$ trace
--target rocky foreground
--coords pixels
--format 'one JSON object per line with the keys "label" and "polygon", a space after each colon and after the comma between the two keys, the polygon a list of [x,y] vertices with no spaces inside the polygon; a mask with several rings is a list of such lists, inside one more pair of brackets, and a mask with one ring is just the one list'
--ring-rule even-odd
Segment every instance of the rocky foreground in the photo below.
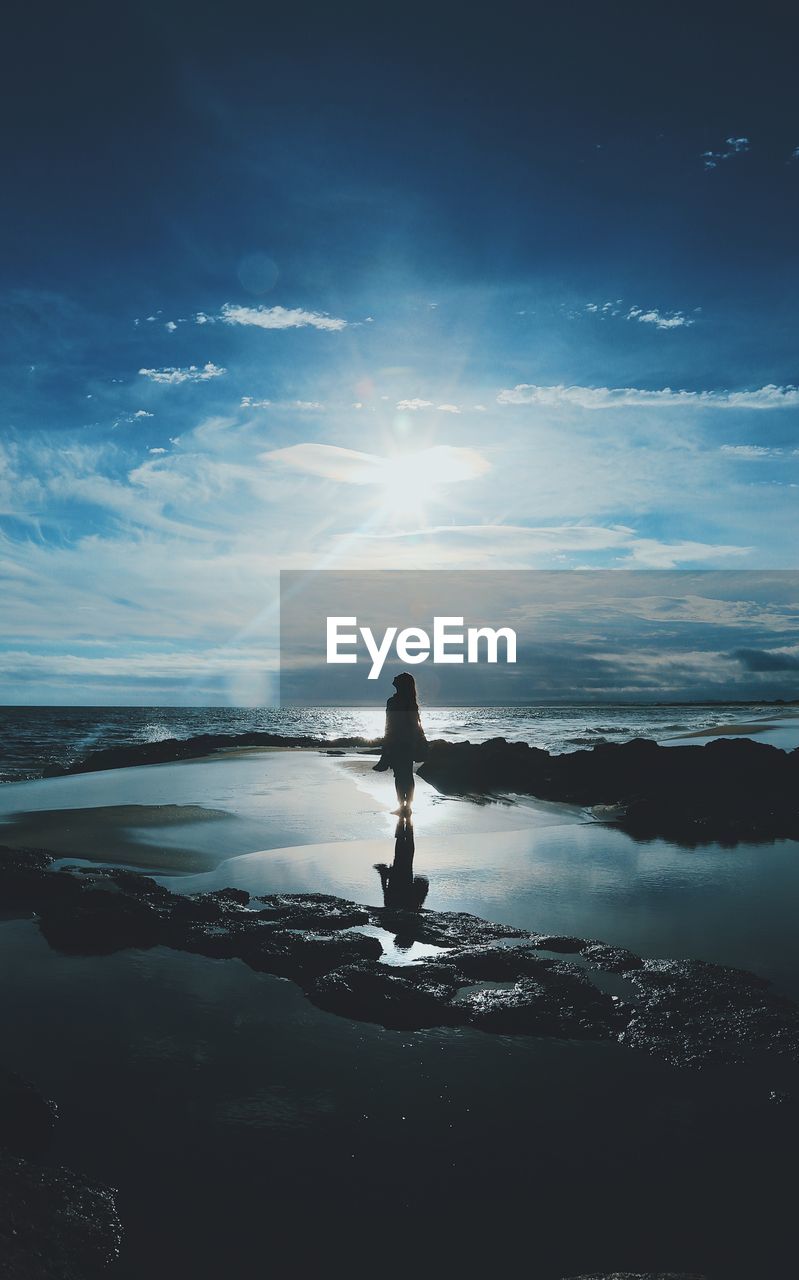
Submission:
{"label": "rocky foreground", "polygon": [[117,1260],[123,1233],[111,1189],[94,1184],[70,1169],[39,1165],[37,1158],[46,1150],[58,1115],[55,1104],[38,1093],[34,1087],[16,1075],[0,1070],[0,1276],[5,1280],[96,1280]]}
{"label": "rocky foreground", "polygon": [[[324,894],[274,894],[252,899],[244,890],[228,889],[188,896],[175,894],[146,876],[114,868],[52,870],[52,857],[38,850],[0,849],[0,900],[6,909],[35,913],[39,929],[52,947],[65,953],[106,954],[126,948],[168,947],[220,959],[238,958],[256,970],[294,980],[316,1006],[339,1015],[402,1030],[460,1025],[491,1033],[605,1041],[652,1054],[678,1067],[742,1061],[760,1051],[779,1054],[799,1064],[799,1007],[754,974],[697,960],[644,959],[628,950],[596,940],[530,932],[465,914],[374,908]],[[406,944],[416,940],[440,948],[433,959],[400,967],[382,963],[383,945],[367,926],[389,931]],[[624,994],[608,993],[615,984]]]}
{"label": "rocky foreground", "polygon": [[605,744],[567,754],[554,755],[528,745],[497,738],[478,744],[435,741],[418,774],[445,794],[478,795],[505,793],[527,794],[541,799],[608,808],[607,818],[638,838],[665,837],[684,844],[753,842],[799,837],[799,749],[790,752],[745,738],[719,739],[700,746],[661,746],[649,739],[637,739],[621,744]]}

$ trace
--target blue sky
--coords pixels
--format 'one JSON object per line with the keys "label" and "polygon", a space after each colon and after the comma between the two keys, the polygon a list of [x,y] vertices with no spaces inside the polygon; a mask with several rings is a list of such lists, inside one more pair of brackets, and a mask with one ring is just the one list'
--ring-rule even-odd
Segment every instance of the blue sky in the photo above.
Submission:
{"label": "blue sky", "polygon": [[708,5],[656,16],[640,5],[494,6],[489,18],[444,3],[380,13],[371,5],[228,6],[211,11],[168,1],[115,11],[92,5],[14,17],[3,52],[5,210],[0,252],[3,378],[0,393],[0,700],[7,702],[264,702],[274,695],[278,570],[318,568],[795,568],[799,401],[796,341],[799,136],[793,31],[777,7],[737,18]]}

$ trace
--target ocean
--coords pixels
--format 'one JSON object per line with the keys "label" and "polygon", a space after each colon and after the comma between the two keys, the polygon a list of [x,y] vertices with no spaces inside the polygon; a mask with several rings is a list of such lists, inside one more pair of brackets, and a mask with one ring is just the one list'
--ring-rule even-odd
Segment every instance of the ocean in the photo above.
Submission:
{"label": "ocean", "polygon": [[[385,716],[382,707],[259,708],[211,707],[22,707],[0,707],[0,783],[39,777],[48,766],[66,766],[94,751],[133,743],[154,742],[170,738],[189,739],[199,734],[269,732],[290,736],[311,735],[324,739],[353,736],[380,737]],[[495,737],[527,742],[555,753],[607,742],[622,742],[639,736],[662,740],[714,724],[749,720],[774,711],[773,704],[653,704],[484,707],[422,707],[422,718],[428,738],[478,742]]]}

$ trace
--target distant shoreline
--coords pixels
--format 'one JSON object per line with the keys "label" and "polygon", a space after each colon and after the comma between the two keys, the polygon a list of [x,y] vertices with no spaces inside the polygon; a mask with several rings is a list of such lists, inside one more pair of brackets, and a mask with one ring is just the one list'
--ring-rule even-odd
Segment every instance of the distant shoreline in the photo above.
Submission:
{"label": "distant shoreline", "polygon": [[[799,707],[799,699],[752,698],[742,699],[725,698],[692,700],[646,700],[580,699],[572,700],[552,699],[524,702],[436,703],[426,702],[425,706],[432,710],[486,710],[491,708],[506,710],[581,708],[697,708],[727,706],[759,706],[780,708]],[[89,704],[77,703],[32,703],[20,704],[0,702],[0,711],[60,711],[69,710],[86,712],[99,711],[217,711],[292,710],[291,705],[284,708],[268,705],[261,708],[233,705],[226,703],[203,703],[195,704],[173,703],[137,704],[121,703]],[[373,709],[379,704],[372,702],[351,702],[344,704],[337,702],[320,702],[313,706],[322,710],[345,709]]]}

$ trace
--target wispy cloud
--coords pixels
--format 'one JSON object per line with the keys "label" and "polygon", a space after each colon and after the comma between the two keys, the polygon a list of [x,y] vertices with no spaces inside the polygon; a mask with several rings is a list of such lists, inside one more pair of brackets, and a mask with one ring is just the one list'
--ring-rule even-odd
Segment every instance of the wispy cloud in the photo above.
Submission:
{"label": "wispy cloud", "polygon": [[[738,545],[682,540],[673,542],[641,537],[635,529],[621,525],[567,525],[535,526],[487,525],[447,525],[401,531],[358,534],[359,540],[377,546],[392,544],[396,548],[409,543],[437,555],[437,568],[449,563],[476,565],[482,561],[492,566],[529,565],[532,557],[574,553],[585,555],[616,550],[619,554],[614,558],[620,568],[674,569],[682,565],[712,562],[745,556],[752,548]],[[374,552],[370,562],[390,565],[397,551]]]}
{"label": "wispy cloud", "polygon": [[436,446],[412,455],[405,455],[399,459],[317,443],[308,442],[283,449],[269,451],[260,455],[260,460],[269,464],[277,464],[297,472],[350,484],[391,484],[397,473],[397,465],[403,466],[408,475],[417,470],[422,474],[434,474],[438,484],[454,483],[480,476],[490,470],[490,465],[475,449],[449,446]]}
{"label": "wispy cloud", "polygon": [[[272,330],[311,327],[321,330],[336,331],[345,329],[348,323],[345,319],[331,316],[323,312],[310,311],[300,308],[285,308],[281,306],[266,307],[262,306],[252,307],[225,303],[220,312],[220,319],[228,325],[251,326]],[[204,313],[197,313],[196,322],[202,324],[208,322],[210,318]]]}
{"label": "wispy cloud", "polygon": [[433,408],[433,402],[431,401],[419,398],[413,398],[411,399],[403,399],[398,401],[396,407],[398,411],[416,411],[427,408]]}
{"label": "wispy cloud", "polygon": [[322,402],[314,400],[273,401],[269,399],[258,399],[248,396],[242,396],[240,403],[241,407],[253,409],[273,408],[282,410],[317,411],[324,410],[325,406]]}
{"label": "wispy cloud", "polygon": [[709,170],[717,168],[719,163],[741,154],[748,152],[750,148],[750,141],[748,137],[742,136],[740,137],[728,137],[725,141],[726,149],[722,151],[715,151],[709,150],[701,153],[705,169]]}
{"label": "wispy cloud", "polygon": [[141,409],[132,413],[121,416],[113,422],[113,427],[117,428],[123,425],[130,424],[134,424],[154,417],[154,413]]}
{"label": "wispy cloud", "polygon": [[460,408],[456,405],[448,403],[444,403],[437,406],[439,412],[444,412],[452,414],[460,414],[461,412]]}
{"label": "wispy cloud", "polygon": [[168,367],[163,369],[147,368],[141,368],[138,373],[156,383],[175,385],[187,382],[204,382],[224,375],[227,370],[208,361],[202,368],[192,365],[185,368]]}
{"label": "wispy cloud", "polygon": [[497,403],[504,405],[540,405],[544,406],[573,405],[590,410],[620,407],[694,406],[701,407],[749,409],[771,409],[799,405],[799,388],[793,385],[779,386],[772,384],[750,391],[699,391],[677,390],[668,387],[657,390],[628,387],[619,388],[555,385],[518,384],[514,388],[501,390],[497,396]]}
{"label": "wispy cloud", "polygon": [[721,453],[734,458],[747,461],[757,461],[780,457],[783,452],[781,448],[756,445],[735,445],[725,444],[720,447]]}

